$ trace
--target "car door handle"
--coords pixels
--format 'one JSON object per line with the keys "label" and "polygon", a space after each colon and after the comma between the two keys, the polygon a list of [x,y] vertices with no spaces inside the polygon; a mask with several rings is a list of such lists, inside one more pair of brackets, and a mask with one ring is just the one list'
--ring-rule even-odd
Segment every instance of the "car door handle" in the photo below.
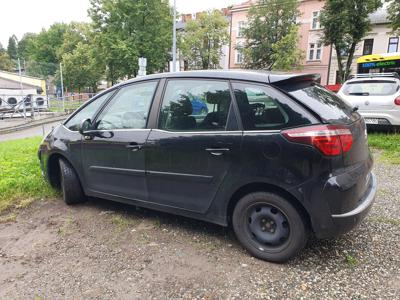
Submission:
{"label": "car door handle", "polygon": [[126,148],[131,149],[133,151],[138,151],[142,149],[143,147],[143,145],[141,144],[135,143],[131,143],[127,145]]}
{"label": "car door handle", "polygon": [[212,155],[219,156],[223,155],[224,153],[230,151],[230,149],[228,148],[208,148],[204,149],[208,152],[210,152]]}

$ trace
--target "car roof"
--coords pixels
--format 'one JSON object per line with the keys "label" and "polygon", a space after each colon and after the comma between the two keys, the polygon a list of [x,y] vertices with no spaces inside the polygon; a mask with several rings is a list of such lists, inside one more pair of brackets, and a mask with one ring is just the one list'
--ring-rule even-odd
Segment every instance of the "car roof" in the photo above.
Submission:
{"label": "car roof", "polygon": [[238,70],[203,70],[201,71],[186,71],[170,73],[162,73],[149,75],[132,79],[120,83],[117,85],[121,85],[148,80],[166,78],[213,78],[218,79],[241,80],[245,80],[263,83],[278,83],[290,81],[320,81],[320,74],[283,73],[262,71]]}

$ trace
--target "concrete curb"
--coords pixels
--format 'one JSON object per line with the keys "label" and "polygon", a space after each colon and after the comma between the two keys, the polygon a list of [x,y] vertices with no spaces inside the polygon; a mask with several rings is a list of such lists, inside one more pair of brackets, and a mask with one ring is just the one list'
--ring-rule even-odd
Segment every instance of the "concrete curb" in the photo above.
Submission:
{"label": "concrete curb", "polygon": [[69,115],[64,115],[62,116],[54,117],[30,122],[25,124],[9,127],[4,128],[0,129],[0,135],[2,135],[12,133],[16,131],[20,131],[28,129],[42,125],[59,121],[62,121],[66,119]]}

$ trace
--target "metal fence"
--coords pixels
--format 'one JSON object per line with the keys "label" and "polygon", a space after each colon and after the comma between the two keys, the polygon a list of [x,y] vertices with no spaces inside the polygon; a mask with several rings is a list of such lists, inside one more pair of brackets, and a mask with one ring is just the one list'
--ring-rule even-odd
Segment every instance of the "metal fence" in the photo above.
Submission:
{"label": "metal fence", "polygon": [[54,114],[54,113],[67,114],[71,113],[95,95],[93,94],[85,93],[83,94],[70,94],[62,98],[51,97],[40,95],[0,95],[0,119],[20,117],[27,118],[33,118],[37,115]]}

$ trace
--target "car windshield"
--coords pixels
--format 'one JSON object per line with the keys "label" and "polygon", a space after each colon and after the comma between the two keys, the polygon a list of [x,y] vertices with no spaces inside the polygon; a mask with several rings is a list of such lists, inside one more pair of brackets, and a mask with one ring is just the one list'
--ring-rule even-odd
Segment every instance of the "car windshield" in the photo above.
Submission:
{"label": "car windshield", "polygon": [[365,81],[361,81],[351,82],[346,83],[343,89],[343,94],[351,96],[387,96],[395,94],[399,89],[400,86],[394,81],[370,80]]}

